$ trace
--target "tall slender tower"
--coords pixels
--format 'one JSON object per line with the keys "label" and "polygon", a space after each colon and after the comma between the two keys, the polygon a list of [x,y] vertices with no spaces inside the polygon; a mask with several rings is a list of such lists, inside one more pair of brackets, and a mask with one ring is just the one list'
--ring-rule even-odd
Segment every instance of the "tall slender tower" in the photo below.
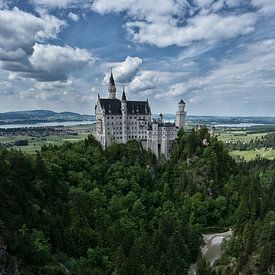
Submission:
{"label": "tall slender tower", "polygon": [[111,70],[111,73],[109,81],[108,91],[109,99],[115,99],[116,97],[116,88],[112,72]]}
{"label": "tall slender tower", "polygon": [[183,100],[179,100],[181,101],[178,104],[178,111],[176,113],[176,128],[177,126],[180,130],[180,128],[184,128],[185,124],[185,119],[186,115],[185,108],[185,102]]}
{"label": "tall slender tower", "polygon": [[127,102],[124,88],[123,86],[123,91],[122,95],[121,104],[122,122],[122,132],[123,136],[122,136],[124,145],[128,140],[127,122],[128,124],[127,115]]}

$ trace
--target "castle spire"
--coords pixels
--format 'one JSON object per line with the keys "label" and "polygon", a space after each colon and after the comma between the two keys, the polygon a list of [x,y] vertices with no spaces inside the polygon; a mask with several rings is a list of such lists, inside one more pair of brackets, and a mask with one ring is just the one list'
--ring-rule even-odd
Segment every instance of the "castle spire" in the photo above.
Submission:
{"label": "castle spire", "polygon": [[111,73],[109,81],[109,84],[115,85],[114,78],[113,79],[112,67],[111,69]]}
{"label": "castle spire", "polygon": [[123,87],[122,100],[122,101],[126,101],[126,96],[124,86]]}
{"label": "castle spire", "polygon": [[109,98],[111,99],[115,99],[116,97],[116,88],[114,79],[112,71],[112,70],[111,68],[111,73],[109,81],[109,85],[108,90]]}

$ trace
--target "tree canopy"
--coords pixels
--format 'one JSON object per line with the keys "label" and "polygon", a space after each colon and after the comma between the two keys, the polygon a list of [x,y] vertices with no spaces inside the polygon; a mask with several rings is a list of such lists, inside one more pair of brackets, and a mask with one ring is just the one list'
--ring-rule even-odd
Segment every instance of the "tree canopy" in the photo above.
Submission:
{"label": "tree canopy", "polygon": [[202,234],[208,227],[233,227],[234,235],[226,245],[224,256],[211,271],[228,270],[232,273],[247,270],[261,274],[268,273],[274,262],[274,192],[275,170],[274,161],[259,159],[253,162],[236,163],[229,155],[222,142],[210,136],[206,127],[188,134],[180,131],[170,159],[159,162],[151,152],[145,151],[137,141],[132,141],[125,144],[115,144],[103,150],[98,142],[91,136],[83,141],[74,144],[67,142],[60,146],[46,145],[34,156],[24,154],[20,151],[0,149],[0,250],[5,252],[0,261],[0,274],[13,274],[17,268],[24,274],[187,274],[191,264],[198,262],[198,271],[202,274],[211,268],[200,259],[200,248],[202,244]]}

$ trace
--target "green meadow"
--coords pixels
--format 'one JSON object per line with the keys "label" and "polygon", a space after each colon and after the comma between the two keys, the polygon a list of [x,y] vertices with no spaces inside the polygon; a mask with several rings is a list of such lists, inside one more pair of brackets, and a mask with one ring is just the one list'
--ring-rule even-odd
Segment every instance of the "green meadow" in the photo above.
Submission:
{"label": "green meadow", "polygon": [[12,149],[16,149],[31,154],[35,154],[36,151],[41,149],[42,146],[51,144],[54,145],[62,145],[65,141],[72,142],[76,142],[85,139],[90,133],[94,131],[94,125],[78,125],[74,126],[67,127],[79,133],[76,135],[69,135],[71,134],[63,135],[53,135],[37,137],[32,137],[23,135],[13,136],[0,136],[0,144],[14,143],[15,141],[22,140],[28,140],[28,145],[24,146],[16,146],[14,145],[10,147],[7,148]]}
{"label": "green meadow", "polygon": [[[56,145],[61,145],[67,141],[73,143],[85,139],[89,134],[95,130],[95,125],[74,125],[66,128],[73,130],[79,134],[75,135],[53,135],[37,137],[23,136],[0,136],[0,144],[13,143],[19,140],[28,140],[28,145],[24,146],[16,146],[14,145],[8,148],[10,149],[17,149],[30,154],[35,154],[36,151],[41,149],[42,146],[51,144]],[[225,143],[234,142],[240,141],[244,143],[249,143],[251,140],[260,139],[269,133],[263,131],[258,133],[249,133],[247,129],[243,129],[241,130],[237,128],[228,129],[218,128],[217,131],[217,138]],[[229,151],[230,155],[236,159],[243,159],[247,161],[252,160],[258,157],[270,159],[275,159],[275,151],[271,148],[257,148],[259,149],[247,150],[243,151],[237,150]],[[189,128],[191,127],[189,124]]]}
{"label": "green meadow", "polygon": [[[221,128],[217,129],[217,133],[218,139],[224,142],[225,143],[232,143],[240,141],[243,143],[248,143],[252,140],[260,139],[267,135],[268,133],[269,132],[264,132],[264,127],[261,132],[255,133],[251,133],[250,134],[249,129],[242,129],[242,130],[235,128],[233,128],[229,130],[225,130]],[[243,159],[247,161],[253,160],[254,159],[258,157],[270,159],[274,159],[275,157],[275,150],[271,148],[255,148],[255,149],[239,151],[241,150],[233,150],[229,152],[230,155],[236,159]]]}

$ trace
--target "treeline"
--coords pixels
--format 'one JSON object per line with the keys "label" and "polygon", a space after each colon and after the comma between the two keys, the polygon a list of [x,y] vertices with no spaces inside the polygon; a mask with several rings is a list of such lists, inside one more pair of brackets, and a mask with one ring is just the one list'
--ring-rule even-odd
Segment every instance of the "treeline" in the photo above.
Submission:
{"label": "treeline", "polygon": [[[274,207],[274,162],[265,160],[249,163],[236,163],[229,155],[222,142],[210,137],[207,129],[203,128],[187,134],[181,130],[170,160],[158,162],[153,154],[143,150],[138,142],[132,141],[124,145],[114,144],[104,151],[92,136],[83,141],[72,144],[67,142],[60,146],[44,146],[35,157],[24,154],[19,151],[0,149],[0,254],[5,256],[0,259],[0,273],[13,274],[18,270],[24,274],[187,274],[190,265],[200,259],[200,250],[204,228],[213,226],[232,227],[235,235],[227,245],[224,257],[215,268],[211,268],[201,260],[198,261],[198,274],[209,274],[204,272],[236,272],[251,267],[258,272],[267,272],[272,266],[273,256],[267,257],[274,249],[270,245],[275,230],[269,226]],[[258,231],[264,228],[270,233],[262,235],[262,239],[258,241]],[[245,232],[253,232],[253,237],[246,237]],[[254,268],[254,258],[257,254],[257,264]],[[240,239],[243,246],[236,246]]]}
{"label": "treeline", "polygon": [[227,147],[230,151],[235,150],[243,151],[250,150],[265,148],[268,148],[275,149],[275,133],[270,133],[260,138],[251,139],[249,142],[246,142],[239,140],[235,142],[228,143],[227,146]]}
{"label": "treeline", "polygon": [[239,195],[239,204],[235,212],[234,217],[233,237],[225,244],[225,252],[223,256],[209,274],[274,274],[275,268],[275,160],[271,161],[263,159],[259,159],[246,163],[241,163],[236,178],[236,184],[235,188]]}
{"label": "treeline", "polygon": [[37,137],[53,135],[78,135],[78,133],[71,128],[70,128],[63,126],[44,126],[42,127],[32,127],[12,128],[0,129],[0,136],[20,136]]}

